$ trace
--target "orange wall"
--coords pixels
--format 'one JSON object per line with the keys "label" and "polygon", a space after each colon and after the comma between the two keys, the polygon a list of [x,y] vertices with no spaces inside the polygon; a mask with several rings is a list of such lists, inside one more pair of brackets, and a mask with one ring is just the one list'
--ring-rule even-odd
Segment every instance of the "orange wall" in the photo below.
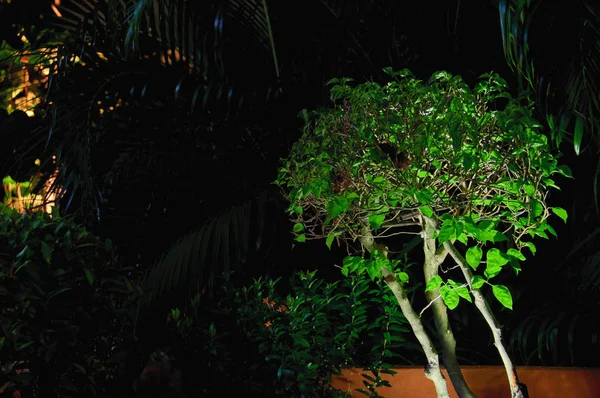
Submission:
{"label": "orange wall", "polygon": [[[527,385],[530,398],[600,398],[600,369],[561,368],[543,367],[517,367],[519,381]],[[391,388],[382,387],[377,391],[385,397],[396,397],[435,398],[436,394],[432,382],[425,377],[423,368],[409,367],[395,368],[398,373],[393,376],[385,375],[385,379],[391,383]],[[510,398],[510,392],[504,367],[483,367],[463,366],[462,370],[468,385],[477,396],[483,398]],[[360,374],[365,372],[358,368],[343,369],[343,376],[333,376],[332,386],[345,391],[364,388],[363,379]],[[458,397],[449,383],[451,398]],[[359,397],[364,395],[355,392],[352,396]],[[449,381],[447,373],[444,369],[445,378]]]}

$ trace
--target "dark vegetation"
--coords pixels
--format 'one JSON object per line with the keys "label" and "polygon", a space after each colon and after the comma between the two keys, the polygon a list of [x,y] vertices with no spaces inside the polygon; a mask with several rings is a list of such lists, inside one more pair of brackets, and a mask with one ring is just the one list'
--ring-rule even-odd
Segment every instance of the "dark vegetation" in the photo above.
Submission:
{"label": "dark vegetation", "polygon": [[[0,174],[24,182],[36,173],[47,179],[58,168],[56,184],[66,189],[60,200],[60,215],[19,214],[3,208],[0,226],[0,326],[0,396],[10,396],[15,389],[40,396],[135,396],[132,385],[155,350],[165,351],[172,358],[157,357],[168,395],[181,383],[188,396],[220,394],[222,388],[298,395],[344,363],[348,355],[367,368],[380,359],[363,348],[376,346],[380,325],[391,313],[364,307],[370,328],[357,326],[351,344],[342,346],[346,356],[324,349],[308,364],[315,351],[289,350],[303,345],[301,328],[266,341],[261,316],[283,316],[283,312],[268,312],[262,299],[283,303],[288,295],[311,301],[310,321],[332,329],[317,336],[326,348],[341,344],[338,334],[349,325],[351,304],[336,294],[357,288],[341,278],[337,265],[347,252],[334,244],[330,251],[322,242],[294,243],[281,192],[273,185],[280,162],[300,135],[299,110],[331,106],[325,82],[334,77],[351,77],[358,81],[385,81],[384,67],[409,68],[420,79],[444,69],[471,84],[483,73],[497,71],[515,92],[535,100],[538,120],[544,123],[556,151],[561,151],[575,178],[563,181],[548,201],[570,213],[567,225],[556,229],[560,238],[539,243],[537,255],[526,262],[521,278],[501,281],[513,291],[514,310],[497,313],[518,365],[597,366],[600,352],[598,311],[600,282],[599,144],[600,10],[591,1],[531,2],[516,0],[410,2],[355,0],[284,2],[253,0],[191,1],[176,0],[61,1],[58,18],[49,1],[0,1]],[[451,312],[459,347],[479,347],[458,352],[463,363],[498,364],[490,339],[465,306]],[[411,336],[397,324],[399,341],[387,363],[422,364]],[[11,93],[23,85],[19,72],[27,68],[33,107],[26,110]],[[338,308],[337,323],[315,319]],[[360,293],[372,300],[385,300],[368,289]],[[49,68],[51,79],[44,79],[36,64]],[[400,244],[408,251],[419,242],[409,239]],[[18,361],[26,361],[29,372],[18,372]],[[297,270],[317,272],[302,280]],[[410,257],[420,261],[418,249]]]}

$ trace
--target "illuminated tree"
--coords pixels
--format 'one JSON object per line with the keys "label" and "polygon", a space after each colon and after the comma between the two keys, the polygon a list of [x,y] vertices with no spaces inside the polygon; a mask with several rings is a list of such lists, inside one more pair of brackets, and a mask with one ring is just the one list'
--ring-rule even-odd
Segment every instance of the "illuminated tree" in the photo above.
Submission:
{"label": "illuminated tree", "polygon": [[[383,280],[395,295],[427,357],[426,375],[433,381],[441,398],[448,394],[434,345],[406,294],[406,287],[411,282],[402,260],[388,257],[390,238],[401,233],[419,233],[423,239],[425,292],[433,313],[445,365],[460,396],[472,396],[460,373],[455,353],[455,342],[446,309],[454,309],[461,299],[474,303],[490,328],[497,348],[507,371],[513,397],[523,396],[514,366],[503,344],[500,327],[482,293],[488,286],[502,306],[512,309],[512,297],[508,288],[493,281],[505,269],[520,272],[520,261],[526,260],[522,249],[536,250],[531,238],[556,233],[546,220],[553,213],[566,220],[566,210],[546,206],[547,189],[556,186],[552,178],[554,174],[571,175],[567,166],[559,166],[537,121],[532,118],[531,104],[521,105],[507,94],[505,82],[495,74],[486,74],[472,91],[461,79],[444,72],[435,73],[427,84],[415,79],[408,71],[394,72],[388,68],[387,72],[397,79],[383,87],[376,83],[366,83],[352,88],[348,79],[332,79],[331,95],[335,108],[300,114],[306,121],[304,135],[294,146],[289,157],[285,160],[276,183],[283,187],[290,204],[289,211],[299,243],[311,239],[325,239],[328,247],[338,238],[360,243],[359,255],[345,258],[342,270],[343,275],[367,272],[371,278]],[[449,254],[455,264],[443,277],[438,270]]]}

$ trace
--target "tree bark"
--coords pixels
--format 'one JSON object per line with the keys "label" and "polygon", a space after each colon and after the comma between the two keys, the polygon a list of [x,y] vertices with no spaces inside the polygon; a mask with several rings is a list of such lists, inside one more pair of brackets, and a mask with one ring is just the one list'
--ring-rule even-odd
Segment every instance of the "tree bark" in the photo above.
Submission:
{"label": "tree bark", "polygon": [[473,276],[467,262],[453,244],[448,241],[444,243],[444,247],[456,262],[460,268],[474,298],[474,302],[476,307],[480,312],[491,329],[493,336],[495,345],[501,357],[508,377],[512,398],[527,398],[526,390],[518,380],[516,369],[506,350],[502,341],[502,336],[501,329],[487,302],[479,290],[472,287],[471,282]]}
{"label": "tree bark", "polygon": [[[475,398],[476,396],[470,389],[467,384],[461,371],[456,355],[456,342],[448,317],[447,308],[443,301],[437,298],[440,296],[439,289],[427,291],[425,294],[429,303],[431,303],[435,325],[438,333],[442,350],[442,361],[448,373],[455,390],[460,398]],[[446,258],[448,251],[444,248],[436,249],[436,240],[430,238],[435,232],[435,222],[423,216],[423,229],[425,233],[423,244],[425,259],[423,268],[426,282],[439,274],[439,267]]]}
{"label": "tree bark", "polygon": [[[435,387],[438,398],[450,398],[446,381],[441,371],[439,361],[439,357],[431,340],[424,328],[419,316],[414,310],[401,283],[392,271],[384,267],[381,270],[385,283],[394,295],[405,317],[409,323],[427,358],[427,364],[425,368],[425,376],[433,382]],[[387,248],[376,243],[368,227],[364,227],[362,231],[361,243],[370,252],[376,249],[387,256]]]}

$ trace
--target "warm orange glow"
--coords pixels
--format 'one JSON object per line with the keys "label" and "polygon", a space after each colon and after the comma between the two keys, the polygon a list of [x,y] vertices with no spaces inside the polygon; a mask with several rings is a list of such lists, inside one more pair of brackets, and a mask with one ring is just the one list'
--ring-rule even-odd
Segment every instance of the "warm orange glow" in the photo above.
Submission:
{"label": "warm orange glow", "polygon": [[52,3],[51,8],[57,17],[61,18],[62,16],[62,15],[54,3],[53,5]]}

